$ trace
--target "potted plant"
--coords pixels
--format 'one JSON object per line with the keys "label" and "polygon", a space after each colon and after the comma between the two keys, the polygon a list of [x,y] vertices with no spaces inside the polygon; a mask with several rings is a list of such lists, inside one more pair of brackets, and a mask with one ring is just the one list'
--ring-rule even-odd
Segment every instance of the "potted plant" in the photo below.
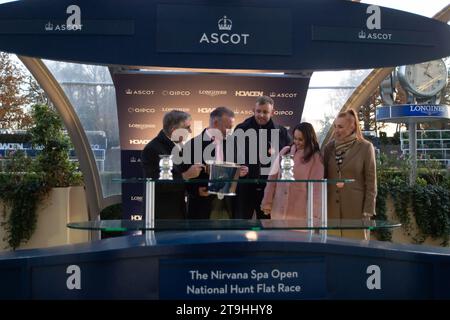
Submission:
{"label": "potted plant", "polygon": [[[29,131],[33,147],[40,151],[34,159],[25,156],[23,152],[15,152],[9,159],[4,173],[0,175],[0,200],[3,200],[3,219],[2,226],[4,232],[0,231],[7,246],[14,249],[18,248],[43,247],[69,243],[77,239],[70,239],[71,233],[66,228],[66,223],[71,221],[74,215],[80,214],[87,219],[87,212],[82,183],[82,176],[77,167],[77,163],[70,160],[69,155],[71,144],[69,139],[65,133],[63,124],[59,116],[53,108],[47,105],[37,104],[32,107],[32,115],[35,124]],[[71,200],[72,193],[78,196],[78,200]],[[82,233],[81,240],[86,240],[87,234]]]}

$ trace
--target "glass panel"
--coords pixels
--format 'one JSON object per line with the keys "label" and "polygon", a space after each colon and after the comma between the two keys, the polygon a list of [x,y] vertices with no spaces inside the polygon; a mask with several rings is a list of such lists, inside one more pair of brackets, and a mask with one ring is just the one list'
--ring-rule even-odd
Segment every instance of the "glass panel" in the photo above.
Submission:
{"label": "glass panel", "polygon": [[102,185],[103,196],[108,197],[114,195],[121,195],[121,190],[120,185],[111,182],[112,178],[121,177],[120,160],[120,153],[118,123],[115,91],[109,71],[107,67],[44,60],[44,62],[62,87],[74,108],[86,133],[94,155],[101,179]]}
{"label": "glass panel", "polygon": [[327,228],[316,221],[308,228],[308,223],[305,219],[293,220],[250,220],[246,219],[216,220],[162,220],[156,220],[154,226],[146,225],[145,221],[121,220],[109,220],[69,223],[67,226],[74,229],[112,231],[127,231],[150,230],[160,231],[179,230],[249,230],[253,231],[262,230],[306,230],[361,229],[372,230],[398,227],[402,224],[391,221],[366,220],[358,219],[334,219],[328,220]]}

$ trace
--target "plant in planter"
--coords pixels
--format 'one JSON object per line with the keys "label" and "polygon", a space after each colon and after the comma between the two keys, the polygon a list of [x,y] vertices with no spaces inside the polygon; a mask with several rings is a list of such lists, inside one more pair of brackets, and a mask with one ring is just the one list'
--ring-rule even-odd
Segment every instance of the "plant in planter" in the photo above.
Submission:
{"label": "plant in planter", "polygon": [[70,161],[69,156],[71,144],[63,129],[63,124],[56,111],[47,105],[36,104],[32,108],[32,116],[36,125],[29,132],[31,136],[31,141],[34,147],[41,150],[35,159],[26,158],[22,153],[16,152],[10,159],[5,173],[0,176],[0,198],[9,209],[9,215],[5,213],[3,225],[6,231],[5,239],[10,247],[14,249],[30,239],[36,227],[37,220],[36,211],[38,205],[48,194],[51,188],[72,186],[82,184],[82,176],[77,167],[76,163]]}

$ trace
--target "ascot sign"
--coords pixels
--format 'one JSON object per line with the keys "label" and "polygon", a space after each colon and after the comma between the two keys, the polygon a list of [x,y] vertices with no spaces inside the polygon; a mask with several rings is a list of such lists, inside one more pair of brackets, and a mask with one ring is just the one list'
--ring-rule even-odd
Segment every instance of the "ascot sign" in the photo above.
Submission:
{"label": "ascot sign", "polygon": [[[229,33],[226,32],[222,33],[211,33],[209,37],[205,32],[200,39],[199,43],[203,43],[203,42],[215,44],[219,43],[226,44],[230,43],[235,45],[241,43],[241,40],[244,45],[247,45],[247,38],[251,35],[247,34],[239,34],[235,33],[230,35]],[[231,31],[232,27],[232,20],[228,18],[224,14],[223,18],[219,19],[218,24],[218,29],[221,31]]]}

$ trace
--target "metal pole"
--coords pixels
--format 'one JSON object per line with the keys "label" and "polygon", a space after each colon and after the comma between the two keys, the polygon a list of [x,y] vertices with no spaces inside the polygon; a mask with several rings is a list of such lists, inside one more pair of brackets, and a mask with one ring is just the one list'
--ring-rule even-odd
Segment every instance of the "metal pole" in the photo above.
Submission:
{"label": "metal pole", "polygon": [[416,137],[417,123],[411,120],[409,123],[409,145],[410,161],[411,165],[410,178],[410,186],[414,186],[417,176],[417,141]]}
{"label": "metal pole", "polygon": [[[327,228],[327,188],[328,184],[327,183],[327,179],[324,179],[324,182],[321,183],[322,190],[321,191],[321,200],[322,205],[321,216],[321,226],[325,228]],[[327,236],[327,229],[322,229],[321,231],[320,229],[321,239],[322,242],[326,242]]]}
{"label": "metal pole", "polygon": [[147,179],[146,182],[146,193],[145,220],[145,224],[146,228],[154,228],[155,212],[155,181],[153,180]]}
{"label": "metal pole", "polygon": [[[312,228],[313,226],[313,188],[314,188],[312,182],[307,182],[307,224],[308,228]],[[313,230],[311,229],[309,229],[310,236],[312,236]]]}

